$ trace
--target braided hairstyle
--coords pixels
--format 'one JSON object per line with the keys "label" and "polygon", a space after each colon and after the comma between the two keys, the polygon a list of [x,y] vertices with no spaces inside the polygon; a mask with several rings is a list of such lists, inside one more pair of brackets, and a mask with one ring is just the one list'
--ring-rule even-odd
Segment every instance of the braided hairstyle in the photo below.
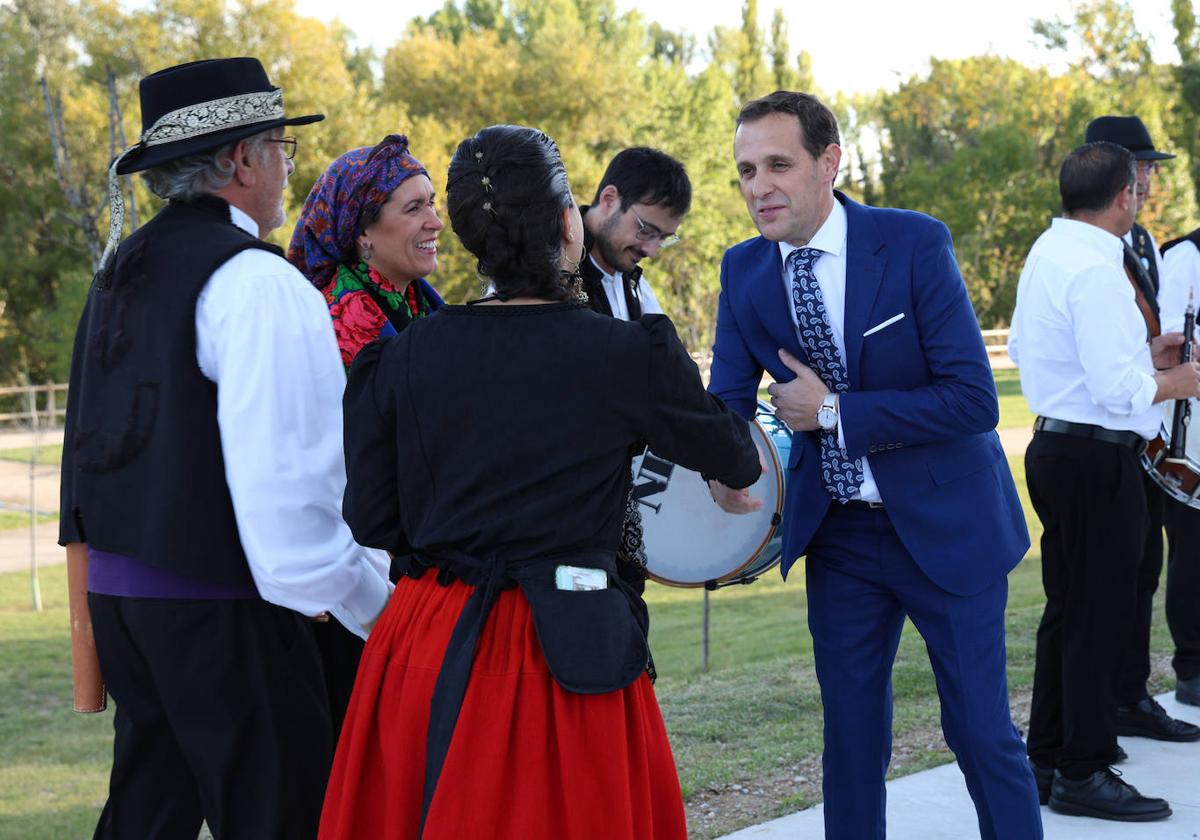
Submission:
{"label": "braided hairstyle", "polygon": [[565,301],[576,299],[577,280],[562,271],[563,210],[574,205],[564,165],[555,142],[539,130],[515,125],[493,125],[464,140],[456,150],[448,169],[447,206],[452,228],[465,247],[478,259],[478,272],[493,284],[497,298],[505,300],[520,296]]}

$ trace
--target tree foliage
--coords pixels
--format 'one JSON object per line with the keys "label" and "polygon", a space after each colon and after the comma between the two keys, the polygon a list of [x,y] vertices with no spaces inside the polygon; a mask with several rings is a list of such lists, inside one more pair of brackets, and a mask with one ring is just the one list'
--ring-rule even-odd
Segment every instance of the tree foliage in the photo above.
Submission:
{"label": "tree foliage", "polygon": [[1139,114],[1160,148],[1169,147],[1180,157],[1161,168],[1139,220],[1161,241],[1190,230],[1197,216],[1190,146],[1175,145],[1185,127],[1184,116],[1174,105],[1179,83],[1171,69],[1150,63],[1148,44],[1137,28],[1131,7],[1114,0],[1076,4],[1071,21],[1037,22],[1034,30],[1067,59],[1070,68],[1056,74],[990,55],[953,61],[933,60],[928,74],[905,81],[896,92],[881,96],[868,119],[882,139],[879,168],[884,203],[920,209],[946,221],[955,237],[958,258],[982,326],[1005,326],[1014,306],[1017,278],[1029,247],[1059,209],[1057,171],[1065,155],[1083,142],[1088,121],[1103,114]]}
{"label": "tree foliage", "polygon": [[[804,43],[792,44],[781,10],[762,27],[757,0],[743,0],[740,26],[715,29],[703,42],[617,7],[614,0],[451,0],[411,25],[382,55],[356,47],[347,28],[302,17],[291,0],[155,0],[129,9],[113,0],[6,0],[0,3],[0,241],[10,265],[0,289],[0,383],[27,369],[35,382],[64,378],[71,332],[91,274],[87,229],[56,177],[41,84],[61,102],[71,176],[90,206],[101,206],[104,175],[118,135],[110,119],[108,77],[113,78],[126,139],[140,134],[136,82],[148,73],[180,62],[221,55],[256,55],[285,92],[289,112],[325,112],[327,121],[297,130],[301,146],[286,200],[294,218],[316,177],[336,155],[394,132],[406,133],[441,194],[447,165],[457,142],[491,122],[535,125],[557,139],[578,201],[588,204],[610,156],[630,144],[655,145],[684,161],[694,184],[694,205],[681,230],[683,241],[645,266],[648,277],[688,345],[700,350],[711,341],[720,257],[725,248],[754,233],[737,190],[731,155],[734,116],[742,102],[780,88],[816,91],[813,63]],[[931,62],[930,69],[890,91],[828,99],[842,125],[845,166],[839,186],[859,200],[916,208],[944,219],[955,235],[960,262],[982,325],[1004,325],[1011,312],[1016,278],[1029,245],[1057,210],[1057,166],[1096,114],[1136,112],[1179,160],[1161,170],[1141,220],[1161,239],[1187,231],[1196,222],[1197,128],[1200,117],[1200,45],[1191,0],[1171,0],[1180,65],[1155,65],[1132,6],[1120,0],[1084,0],[1066,20],[1037,22],[1034,31],[1070,66],[1064,71],[1035,70],[995,56]],[[482,287],[473,261],[448,229],[440,238],[440,269],[430,280],[453,302],[474,297]],[[143,222],[159,205],[135,178],[133,194]],[[91,233],[102,236],[107,220],[101,212]]]}

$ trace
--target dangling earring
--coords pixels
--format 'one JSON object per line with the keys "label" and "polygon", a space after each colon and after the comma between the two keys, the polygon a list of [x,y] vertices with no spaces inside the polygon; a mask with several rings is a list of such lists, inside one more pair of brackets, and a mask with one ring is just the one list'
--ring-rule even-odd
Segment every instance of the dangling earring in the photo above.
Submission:
{"label": "dangling earring", "polygon": [[580,274],[580,266],[583,260],[584,254],[583,246],[581,245],[580,257],[573,259],[567,255],[564,248],[563,258],[568,266],[563,270],[565,274],[574,276]]}
{"label": "dangling earring", "polygon": [[585,290],[581,270],[581,265],[586,254],[585,248],[582,242],[578,259],[573,259],[563,251],[563,259],[567,267],[560,269],[560,276],[569,294],[577,301],[587,303],[589,299]]}
{"label": "dangling earring", "polygon": [[360,246],[360,260],[365,263],[369,263],[373,256],[373,250],[369,242],[366,244]]}

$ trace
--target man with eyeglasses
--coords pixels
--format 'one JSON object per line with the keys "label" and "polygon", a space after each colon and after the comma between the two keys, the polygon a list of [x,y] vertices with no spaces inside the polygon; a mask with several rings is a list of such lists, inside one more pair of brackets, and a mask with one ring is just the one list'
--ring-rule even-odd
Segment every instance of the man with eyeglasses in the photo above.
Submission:
{"label": "man with eyeglasses", "polygon": [[625,320],[636,320],[644,314],[662,314],[662,309],[649,285],[642,275],[641,259],[655,257],[661,250],[678,242],[677,230],[690,207],[691,185],[684,167],[679,161],[659,150],[646,147],[632,147],[619,152],[608,165],[591,205],[581,207],[585,230],[585,243],[589,256],[580,267],[584,285],[593,310]]}
{"label": "man with eyeglasses", "polygon": [[[676,232],[690,207],[691,185],[683,164],[669,155],[651,147],[633,147],[622,150],[609,163],[590,206],[580,206],[585,230],[585,249],[589,256],[580,265],[581,278],[593,311],[628,321],[664,312],[642,273],[640,260],[654,257],[662,250],[680,241]],[[639,592],[644,590],[646,560],[640,513],[631,493],[627,497],[618,562],[619,574]]]}
{"label": "man with eyeglasses", "polygon": [[[1149,522],[1138,572],[1135,621],[1125,635],[1119,653],[1121,662],[1116,691],[1118,735],[1174,741],[1200,741],[1200,727],[1172,718],[1149,694],[1146,687],[1150,674],[1150,646],[1153,596],[1157,589],[1163,562],[1163,527],[1166,523],[1172,548],[1195,546],[1195,542],[1176,532],[1182,527],[1200,539],[1200,522],[1189,527],[1191,510],[1169,498],[1146,472],[1143,481]],[[1160,281],[1164,276],[1162,261],[1153,235],[1135,222],[1124,238],[1124,268],[1149,305],[1163,332],[1177,331],[1182,327],[1187,295],[1170,295]],[[1096,118],[1087,126],[1086,142],[1110,141],[1129,150],[1135,159],[1136,183],[1136,213],[1141,211],[1148,197],[1153,175],[1160,162],[1176,156],[1156,149],[1149,132],[1139,117],[1106,115]],[[1118,760],[1125,756],[1118,747]],[[1194,611],[1194,600],[1186,609]]]}

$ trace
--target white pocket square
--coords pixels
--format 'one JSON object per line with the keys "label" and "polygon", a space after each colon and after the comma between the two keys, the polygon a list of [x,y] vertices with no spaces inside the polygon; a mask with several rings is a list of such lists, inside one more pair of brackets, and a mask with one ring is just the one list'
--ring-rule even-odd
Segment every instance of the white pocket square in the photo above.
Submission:
{"label": "white pocket square", "polygon": [[864,332],[863,336],[864,338],[878,332],[895,323],[901,320],[905,317],[904,313],[900,313],[889,318]]}

